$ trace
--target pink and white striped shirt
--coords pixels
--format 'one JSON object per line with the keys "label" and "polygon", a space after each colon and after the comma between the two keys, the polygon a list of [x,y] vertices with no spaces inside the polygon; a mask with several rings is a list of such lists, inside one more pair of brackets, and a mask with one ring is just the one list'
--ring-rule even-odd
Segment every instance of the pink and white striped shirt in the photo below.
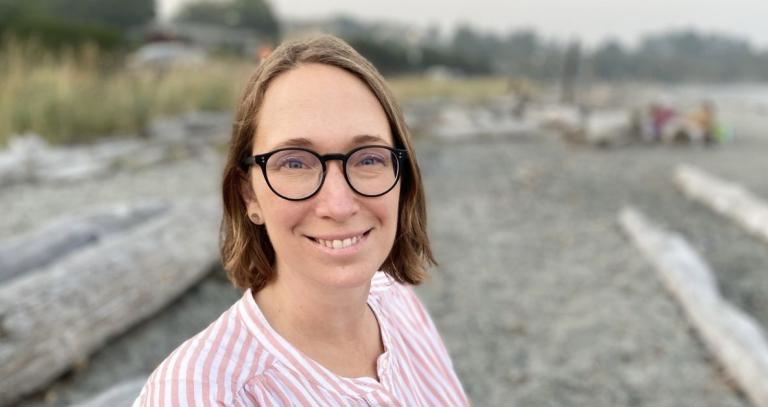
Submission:
{"label": "pink and white striped shirt", "polygon": [[203,331],[186,341],[157,367],[132,407],[187,406],[464,406],[469,404],[445,347],[430,317],[410,286],[399,284],[382,272],[376,272],[367,302],[378,319],[385,351],[377,360],[378,381],[368,377],[350,378],[338,376],[300,352],[272,329],[253,298],[250,290],[246,291],[241,299]]}

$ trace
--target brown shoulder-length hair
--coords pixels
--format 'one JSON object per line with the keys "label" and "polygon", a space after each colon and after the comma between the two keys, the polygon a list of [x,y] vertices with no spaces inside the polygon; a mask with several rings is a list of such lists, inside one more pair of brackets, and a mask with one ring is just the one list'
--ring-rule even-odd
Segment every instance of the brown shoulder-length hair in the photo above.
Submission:
{"label": "brown shoulder-length hair", "polygon": [[363,81],[377,98],[386,114],[396,147],[407,149],[408,159],[402,175],[398,214],[398,225],[394,244],[381,269],[400,283],[419,284],[426,277],[426,267],[436,264],[430,246],[427,234],[425,199],[419,168],[416,161],[409,133],[401,111],[384,80],[374,66],[345,42],[335,37],[326,35],[309,39],[286,42],[279,46],[263,61],[250,78],[236,111],[231,140],[223,176],[223,219],[221,225],[220,250],[223,264],[229,278],[234,285],[242,289],[251,289],[255,292],[264,287],[274,276],[275,253],[264,226],[252,223],[247,216],[245,202],[241,194],[241,184],[247,175],[240,165],[240,160],[251,152],[258,125],[258,115],[271,80],[283,73],[307,63],[319,63],[337,67],[351,73]]}

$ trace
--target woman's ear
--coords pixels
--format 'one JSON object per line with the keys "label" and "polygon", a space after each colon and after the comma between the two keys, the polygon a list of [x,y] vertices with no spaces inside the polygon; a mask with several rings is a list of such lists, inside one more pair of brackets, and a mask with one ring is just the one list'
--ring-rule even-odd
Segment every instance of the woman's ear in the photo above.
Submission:
{"label": "woman's ear", "polygon": [[259,225],[264,224],[264,218],[263,220],[261,209],[254,192],[252,184],[248,176],[245,176],[240,178],[240,193],[246,207],[246,214],[252,222]]}

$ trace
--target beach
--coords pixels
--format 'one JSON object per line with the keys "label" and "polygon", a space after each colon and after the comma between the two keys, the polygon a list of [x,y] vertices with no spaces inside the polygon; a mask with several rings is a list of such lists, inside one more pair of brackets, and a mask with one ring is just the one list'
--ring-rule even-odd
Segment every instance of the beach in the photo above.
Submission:
{"label": "beach", "polygon": [[[417,290],[442,334],[458,374],[474,406],[744,406],[748,404],[688,324],[680,308],[664,288],[650,264],[622,233],[616,221],[619,210],[629,203],[667,227],[683,234],[713,267],[724,296],[768,327],[768,247],[730,222],[684,197],[673,185],[673,170],[680,162],[694,165],[742,185],[768,200],[768,183],[765,176],[768,139],[760,112],[723,112],[740,121],[736,139],[717,146],[636,144],[605,148],[567,144],[555,133],[544,130],[522,136],[444,140],[424,137],[415,143],[426,187],[430,235],[439,265]],[[166,309],[115,339],[46,390],[21,402],[20,406],[58,406],[81,401],[119,382],[148,375],[161,360],[182,341],[203,329],[241,296],[227,282],[222,269],[214,267],[208,276]],[[169,163],[84,183],[61,185],[16,185],[2,190],[0,201],[6,213],[14,214],[0,219],[1,239],[30,230],[46,222],[93,205],[144,199],[176,200],[217,194],[222,156],[213,156]]]}

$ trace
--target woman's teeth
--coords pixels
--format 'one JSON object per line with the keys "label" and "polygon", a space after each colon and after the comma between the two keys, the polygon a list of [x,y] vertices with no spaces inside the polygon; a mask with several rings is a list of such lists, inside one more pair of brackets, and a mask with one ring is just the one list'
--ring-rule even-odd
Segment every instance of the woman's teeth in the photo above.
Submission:
{"label": "woman's teeth", "polygon": [[338,249],[350,247],[358,242],[362,239],[362,235],[353,237],[341,240],[331,240],[315,239],[318,243],[328,248],[334,249]]}

